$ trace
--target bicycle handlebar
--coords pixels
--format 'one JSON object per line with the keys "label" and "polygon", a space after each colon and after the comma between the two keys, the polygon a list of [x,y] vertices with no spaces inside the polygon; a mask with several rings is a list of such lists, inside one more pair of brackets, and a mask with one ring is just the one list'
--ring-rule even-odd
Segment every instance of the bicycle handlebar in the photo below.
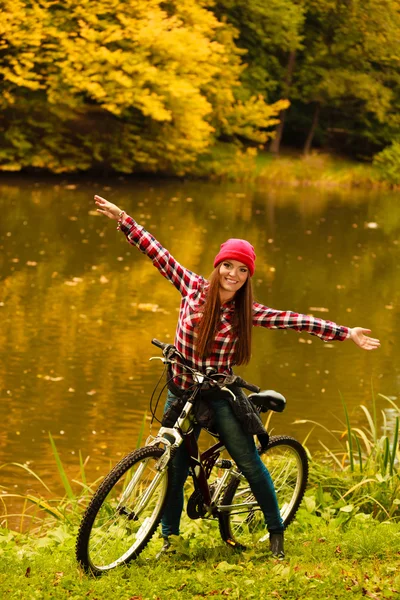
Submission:
{"label": "bicycle handlebar", "polygon": [[261,388],[254,384],[249,383],[245,381],[245,380],[238,376],[237,375],[235,382],[238,386],[247,389],[247,390],[252,392],[259,393],[261,389]]}
{"label": "bicycle handlebar", "polygon": [[154,337],[151,341],[152,344],[158,347],[162,350],[164,351],[165,347],[166,347],[169,345],[160,341],[155,338]]}
{"label": "bicycle handlebar", "polygon": [[[225,385],[233,384],[252,392],[259,393],[261,388],[253,384],[247,382],[239,376],[233,375],[227,375],[224,384]],[[153,337],[151,343],[162,350],[163,354],[166,356],[169,352],[170,348],[174,350],[173,354],[175,354],[181,358],[184,359],[182,355],[172,344],[164,343],[160,341]],[[222,374],[215,373],[216,376],[222,376]],[[215,382],[212,376],[208,378]]]}

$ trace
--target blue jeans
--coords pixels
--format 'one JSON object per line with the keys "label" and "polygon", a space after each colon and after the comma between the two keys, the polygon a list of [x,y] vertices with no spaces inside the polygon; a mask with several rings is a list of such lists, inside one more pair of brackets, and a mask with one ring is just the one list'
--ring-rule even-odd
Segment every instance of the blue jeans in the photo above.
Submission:
{"label": "blue jeans", "polygon": [[[282,533],[284,528],[273,483],[270,474],[261,460],[256,448],[253,436],[244,432],[241,424],[234,414],[228,401],[224,397],[210,400],[214,415],[214,424],[222,442],[240,470],[246,478],[255,497],[264,515],[267,528],[270,533]],[[189,456],[186,448],[183,443],[177,451],[170,468],[171,486],[169,498],[162,519],[162,536],[179,535],[179,526],[184,503],[183,487],[189,472]],[[169,391],[164,411],[176,400],[175,396]],[[195,433],[198,439],[200,432],[200,426],[196,426]]]}

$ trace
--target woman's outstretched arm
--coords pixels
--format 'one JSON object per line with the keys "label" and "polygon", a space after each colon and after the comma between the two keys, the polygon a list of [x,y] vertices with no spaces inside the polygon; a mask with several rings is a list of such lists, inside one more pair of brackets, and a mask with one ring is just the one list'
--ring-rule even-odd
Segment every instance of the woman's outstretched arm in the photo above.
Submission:
{"label": "woman's outstretched arm", "polygon": [[360,327],[350,328],[336,324],[336,323],[311,316],[290,311],[281,311],[270,308],[256,302],[253,303],[253,326],[261,326],[272,329],[292,329],[296,331],[304,331],[317,336],[326,341],[343,341],[350,338],[357,345],[366,350],[373,350],[379,348],[380,344],[379,340],[365,335],[371,331]]}
{"label": "woman's outstretched arm", "polygon": [[116,205],[97,195],[94,196],[98,212],[110,218],[119,222],[119,227],[126,237],[129,243],[135,246],[152,260],[153,264],[165,278],[169,280],[178,290],[182,296],[186,296],[190,291],[204,281],[202,277],[185,268],[177,261],[170,254],[154,237]]}

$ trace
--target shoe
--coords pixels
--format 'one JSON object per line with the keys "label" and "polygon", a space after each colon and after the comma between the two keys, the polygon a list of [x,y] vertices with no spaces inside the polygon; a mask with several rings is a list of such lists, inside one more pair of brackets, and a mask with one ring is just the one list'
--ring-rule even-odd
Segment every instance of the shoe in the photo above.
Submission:
{"label": "shoe", "polygon": [[284,547],[284,537],[283,533],[276,533],[274,534],[270,534],[270,548],[272,555],[276,558],[285,558]]}
{"label": "shoe", "polygon": [[157,560],[167,554],[175,554],[177,550],[172,549],[171,546],[171,542],[167,536],[165,539],[164,537],[164,543],[160,551],[158,552],[156,556],[156,560]]}

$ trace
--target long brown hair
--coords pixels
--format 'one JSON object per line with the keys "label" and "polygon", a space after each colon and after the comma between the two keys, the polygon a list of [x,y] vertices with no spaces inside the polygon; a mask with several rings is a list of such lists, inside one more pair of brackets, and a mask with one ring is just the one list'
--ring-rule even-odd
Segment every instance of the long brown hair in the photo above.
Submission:
{"label": "long brown hair", "polygon": [[[252,282],[249,274],[245,283],[236,293],[234,297],[235,302],[233,327],[237,336],[237,340],[235,352],[235,362],[237,365],[249,363],[251,356],[252,326],[253,302]],[[211,354],[211,352],[220,316],[221,303],[219,293],[220,289],[219,276],[220,265],[218,265],[212,273],[209,279],[210,284],[207,293],[205,302],[202,310],[203,314],[197,329],[196,351],[201,357],[205,358]]]}

